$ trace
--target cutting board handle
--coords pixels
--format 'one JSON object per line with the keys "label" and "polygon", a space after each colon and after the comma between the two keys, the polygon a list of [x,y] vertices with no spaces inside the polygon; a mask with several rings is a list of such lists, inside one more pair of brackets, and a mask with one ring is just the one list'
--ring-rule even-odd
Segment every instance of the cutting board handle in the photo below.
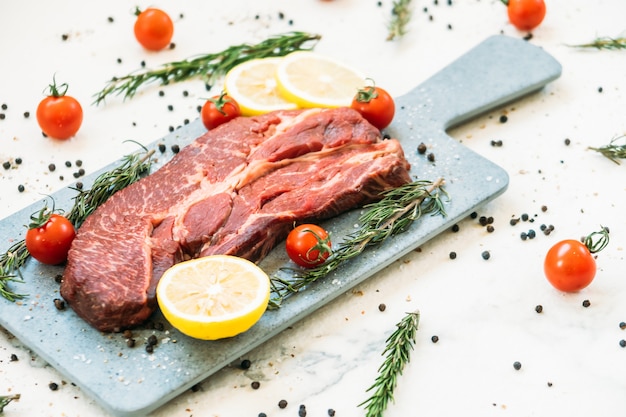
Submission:
{"label": "cutting board handle", "polygon": [[502,35],[495,35],[488,38],[400,98],[399,101],[418,108],[416,112],[429,127],[446,130],[476,116],[538,90],[561,75],[562,68],[559,62],[541,48],[523,40]]}

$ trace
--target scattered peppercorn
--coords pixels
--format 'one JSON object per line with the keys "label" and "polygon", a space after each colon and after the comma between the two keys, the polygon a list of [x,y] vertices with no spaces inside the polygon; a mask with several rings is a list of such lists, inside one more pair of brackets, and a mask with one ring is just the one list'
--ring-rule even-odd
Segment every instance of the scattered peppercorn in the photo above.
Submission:
{"label": "scattered peppercorn", "polygon": [[626,322],[623,322],[623,321],[619,323],[620,330],[621,329],[623,330],[626,329]]}
{"label": "scattered peppercorn", "polygon": [[426,152],[427,148],[425,144],[424,143],[420,143],[417,148],[418,153],[420,154],[424,154]]}
{"label": "scattered peppercorn", "polygon": [[114,20],[114,18],[110,16],[107,18],[107,19],[109,23],[112,23]]}
{"label": "scattered peppercorn", "polygon": [[538,305],[535,307],[535,311],[538,313],[542,313],[543,309],[542,305]]}
{"label": "scattered peppercorn", "polygon": [[18,184],[18,191],[20,192],[24,192],[25,190],[25,189],[24,185],[20,184],[19,186]]}
{"label": "scattered peppercorn", "polygon": [[505,115],[501,115],[499,119],[500,122],[502,123],[506,123],[508,121],[508,117]]}
{"label": "scattered peppercorn", "polygon": [[122,59],[121,58],[117,58],[117,63],[120,64],[122,63]]}
{"label": "scattered peppercorn", "polygon": [[328,409],[328,416],[330,417],[334,417],[335,415],[335,410],[333,409]]}
{"label": "scattered peppercorn", "polygon": [[54,172],[56,169],[56,167],[54,163],[50,163],[48,166],[48,168],[50,172]]}
{"label": "scattered peppercorn", "polygon": [[621,347],[626,347],[626,340],[622,339],[619,343]]}
{"label": "scattered peppercorn", "polygon": [[582,306],[586,308],[590,306],[591,304],[589,300],[587,299],[586,299],[582,302]]}
{"label": "scattered peppercorn", "polygon": [[82,160],[76,160],[75,163],[77,167],[81,167],[83,163]]}
{"label": "scattered peppercorn", "polygon": [[69,38],[69,35],[67,34],[62,34],[62,40],[65,41]]}
{"label": "scattered peppercorn", "polygon": [[536,233],[535,230],[531,229],[527,232],[527,234],[529,239],[532,239],[536,237]]}
{"label": "scattered peppercorn", "polygon": [[260,386],[260,382],[258,381],[253,381],[251,384],[251,388],[256,390],[257,388],[258,390]]}
{"label": "scattered peppercorn", "polygon": [[379,304],[378,309],[379,311],[384,312],[386,309],[386,305],[384,303],[380,303],[382,304]]}
{"label": "scattered peppercorn", "polygon": [[523,213],[521,216],[521,220],[524,221],[528,221],[529,217],[530,216],[526,213]]}
{"label": "scattered peppercorn", "polygon": [[496,147],[501,147],[503,145],[503,141],[501,140],[491,140],[491,146]]}
{"label": "scattered peppercorn", "polygon": [[171,104],[167,106],[167,108],[169,111],[173,111],[173,104],[172,106]]}
{"label": "scattered peppercorn", "polygon": [[180,146],[175,144],[171,146],[171,149],[173,153],[177,154],[180,150]]}
{"label": "scattered peppercorn", "polygon": [[515,361],[513,365],[514,369],[516,370],[520,370],[522,365],[521,364],[519,361]]}
{"label": "scattered peppercorn", "polygon": [[548,380],[547,385],[548,387],[552,387],[553,385],[553,383],[549,381]]}
{"label": "scattered peppercorn", "polygon": [[25,111],[23,114],[24,119],[25,118],[29,118],[30,117],[30,113],[29,111]]}
{"label": "scattered peppercorn", "polygon": [[54,382],[50,382],[48,386],[49,386],[50,390],[54,391],[58,390],[58,384]]}
{"label": "scattered peppercorn", "polygon": [[161,143],[158,146],[159,151],[162,153],[164,153],[166,150],[166,145]]}
{"label": "scattered peppercorn", "polygon": [[512,218],[510,221],[510,225],[513,226],[514,226],[519,222],[519,218]]}
{"label": "scattered peppercorn", "polygon": [[152,353],[154,352],[154,347],[155,346],[147,344],[149,345],[146,345],[145,350],[146,352],[151,354]]}
{"label": "scattered peppercorn", "polygon": [[6,117],[6,116],[4,113],[0,113],[0,120],[4,120]]}
{"label": "scattered peppercorn", "polygon": [[56,309],[61,311],[64,310],[65,310],[65,301],[59,298],[55,298],[53,301]]}
{"label": "scattered peppercorn", "polygon": [[15,159],[15,163],[18,165],[22,164],[23,161],[22,158],[18,157],[16,158]]}
{"label": "scattered peppercorn", "polygon": [[298,415],[300,417],[306,417],[307,414],[305,405],[301,404],[299,408]]}
{"label": "scattered peppercorn", "polygon": [[17,361],[18,361],[18,356],[15,354],[11,354],[10,357],[10,361],[14,362]]}
{"label": "scattered peppercorn", "polygon": [[245,359],[241,361],[240,366],[241,369],[246,370],[250,368],[251,366],[251,361],[247,359]]}
{"label": "scattered peppercorn", "polygon": [[8,105],[5,103],[4,102],[1,106],[2,110],[6,110],[8,109]]}
{"label": "scattered peppercorn", "polygon": [[470,214],[470,218],[475,219],[477,218],[478,214],[477,212],[473,212]]}
{"label": "scattered peppercorn", "polygon": [[437,343],[439,341],[439,337],[437,335],[433,335],[431,338],[432,343]]}
{"label": "scattered peppercorn", "polygon": [[75,188],[79,190],[82,190],[83,188],[83,183],[80,181],[79,181],[75,183]]}
{"label": "scattered peppercorn", "polygon": [[435,157],[434,153],[429,153],[427,157],[427,158],[429,162],[433,162],[435,161]]}
{"label": "scattered peppercorn", "polygon": [[603,87],[598,87],[598,92],[601,93],[603,92]]}
{"label": "scattered peppercorn", "polygon": [[488,260],[490,257],[490,252],[488,251],[483,251],[481,255],[484,260]]}
{"label": "scattered peppercorn", "polygon": [[66,167],[71,167],[72,165],[71,161],[66,161],[65,164]]}
{"label": "scattered peppercorn", "polygon": [[136,340],[133,338],[128,338],[126,342],[127,347],[131,348],[135,347],[136,343]]}
{"label": "scattered peppercorn", "polygon": [[494,232],[495,229],[494,228],[492,225],[488,225],[486,229],[488,233],[490,233]]}
{"label": "scattered peppercorn", "polygon": [[158,95],[161,97],[163,97],[165,94],[163,90],[159,90]]}
{"label": "scattered peppercorn", "polygon": [[176,44],[172,42],[171,44],[170,42],[169,48],[170,50],[175,49],[176,45]]}
{"label": "scattered peppercorn", "polygon": [[456,233],[457,232],[458,232],[460,228],[458,224],[454,224],[451,228],[451,231]]}
{"label": "scattered peppercorn", "polygon": [[454,251],[451,251],[449,254],[449,258],[452,259],[456,259],[457,255],[458,254]]}
{"label": "scattered peppercorn", "polygon": [[169,133],[170,132],[173,132],[175,130],[174,126],[170,125],[168,128]]}
{"label": "scattered peppercorn", "polygon": [[482,226],[486,226],[488,224],[487,217],[485,216],[481,216],[479,219],[479,224]]}
{"label": "scattered peppercorn", "polygon": [[5,163],[4,161],[2,165],[3,167],[3,168],[7,170],[11,168],[11,163],[9,161],[5,161]]}
{"label": "scattered peppercorn", "polygon": [[148,337],[147,342],[149,345],[156,346],[158,342],[157,336],[153,334]]}
{"label": "scattered peppercorn", "polygon": [[288,404],[287,400],[281,399],[278,404],[278,407],[282,409],[286,408]]}
{"label": "scattered peppercorn", "polygon": [[261,413],[258,414],[258,417],[267,417],[266,413],[261,412]]}

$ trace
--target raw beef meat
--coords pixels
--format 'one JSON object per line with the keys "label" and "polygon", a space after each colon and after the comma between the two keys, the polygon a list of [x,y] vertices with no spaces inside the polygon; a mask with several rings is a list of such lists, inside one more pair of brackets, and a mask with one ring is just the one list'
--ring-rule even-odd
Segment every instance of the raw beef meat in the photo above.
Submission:
{"label": "raw beef meat", "polygon": [[381,140],[381,133],[350,108],[280,111],[253,118],[241,117],[208,132],[183,149],[170,161],[157,171],[114,195],[85,220],[73,242],[61,286],[61,294],[79,316],[101,332],[119,331],[143,323],[156,309],[155,289],[159,279],[165,270],[181,260],[214,254],[230,254],[258,261],[283,239],[295,222],[313,221],[328,218],[377,199],[380,193],[410,181],[409,166],[398,140]]}

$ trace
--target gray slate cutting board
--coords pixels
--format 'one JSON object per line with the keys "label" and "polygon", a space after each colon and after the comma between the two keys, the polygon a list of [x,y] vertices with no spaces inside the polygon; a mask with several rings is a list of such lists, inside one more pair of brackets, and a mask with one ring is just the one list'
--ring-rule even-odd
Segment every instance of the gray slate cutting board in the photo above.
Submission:
{"label": "gray slate cutting board", "polygon": [[[504,192],[508,185],[508,175],[503,169],[463,146],[445,133],[452,126],[538,90],[561,75],[561,65],[541,49],[521,40],[498,35],[487,39],[407,94],[398,98],[396,116],[387,133],[399,139],[412,166],[412,174],[422,179],[445,178],[451,199],[446,205],[447,217],[427,216],[413,225],[410,230],[344,266],[324,279],[285,301],[280,309],[267,312],[251,330],[232,339],[210,342],[194,340],[180,334],[166,326],[165,332],[146,329],[135,331],[138,347],[128,349],[121,335],[103,335],[87,325],[70,310],[57,311],[52,300],[59,297],[57,284],[50,278],[62,272],[61,267],[47,267],[30,260],[23,269],[25,284],[14,284],[14,290],[31,295],[23,303],[13,303],[0,299],[0,323],[40,356],[115,416],[125,417],[145,415],[239,358],[251,350],[448,228],[482,205]],[[40,209],[39,202],[0,221],[0,250],[5,251],[13,240],[24,235],[23,227],[30,214]],[[155,143],[186,145],[205,131],[202,123],[197,120]],[[333,234],[336,242],[352,231],[359,213],[354,211],[324,224]],[[260,265],[271,275],[288,262],[281,249],[271,253]],[[74,193],[68,189],[54,194],[58,207],[70,208]],[[150,334],[157,334],[159,345],[151,355],[146,353],[143,343]],[[433,164],[416,151],[422,141],[437,157]],[[112,169],[116,164],[111,165],[83,180],[86,188],[101,172]],[[165,323],[157,311],[154,320]]]}

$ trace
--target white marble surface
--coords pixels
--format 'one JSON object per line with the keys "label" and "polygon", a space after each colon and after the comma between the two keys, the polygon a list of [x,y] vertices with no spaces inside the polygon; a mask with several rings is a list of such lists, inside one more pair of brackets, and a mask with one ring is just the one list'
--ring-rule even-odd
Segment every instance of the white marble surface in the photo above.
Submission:
{"label": "white marble surface", "polygon": [[[454,138],[505,168],[511,177],[508,192],[476,212],[494,218],[495,232],[489,233],[472,218],[459,222],[459,233],[446,232],[247,355],[252,367],[244,372],[237,361],[200,384],[196,392],[189,391],[152,413],[154,417],[298,415],[299,404],[305,404],[309,416],[325,416],[330,407],[340,416],[363,416],[362,402],[376,376],[386,339],[405,312],[420,309],[421,321],[411,361],[401,377],[386,416],[505,415],[519,417],[555,415],[581,416],[618,415],[626,406],[626,350],[618,344],[626,335],[618,324],[626,319],[626,284],[623,271],[624,243],[624,168],[587,149],[607,144],[612,138],[626,134],[625,51],[584,51],[566,46],[604,36],[618,36],[625,28],[626,3],[622,0],[547,0],[548,16],[529,41],[542,47],[563,64],[563,76],[542,91],[449,131]],[[501,33],[523,38],[508,22],[500,0],[417,1],[408,36],[396,42],[384,41],[392,1],[338,0],[327,2],[317,0],[140,2],[138,6],[158,5],[176,17],[175,48],[159,53],[145,53],[132,39],[132,3],[121,1],[98,2],[25,0],[5,3],[0,14],[1,53],[0,102],[8,105],[0,124],[0,162],[22,157],[24,163],[11,170],[0,169],[0,217],[6,216],[52,192],[72,184],[74,168],[65,168],[64,161],[81,159],[88,174],[135,149],[121,143],[129,138],[146,144],[167,134],[169,128],[197,118],[196,108],[208,94],[199,80],[163,88],[165,97],[158,97],[159,87],[148,88],[131,101],[111,99],[106,106],[91,106],[92,97],[109,77],[135,70],[143,59],[148,67],[295,29],[323,35],[316,49],[360,68],[396,96],[406,92],[488,36]],[[5,407],[6,416],[108,416],[93,400],[37,357],[5,330],[0,333],[0,394],[21,393],[22,399]],[[542,264],[546,250],[560,239],[577,238],[599,228],[599,224],[611,228],[611,243],[598,257],[598,274],[591,286],[577,294],[563,294],[553,289],[543,277]],[[42,138],[33,113],[54,73],[84,105],[85,121],[76,138],[62,142]],[[522,242],[520,233],[532,228],[538,232],[541,224],[554,224],[555,232]],[[527,212],[534,221],[509,226],[509,219]],[[480,257],[485,249],[492,254],[487,262]],[[287,409],[277,407],[281,398],[289,402]],[[47,172],[50,162],[57,164],[57,172]],[[260,381],[260,389],[251,389],[251,381]],[[491,140],[502,140],[502,147],[491,146]],[[509,115],[506,124],[498,121],[501,114]],[[541,315],[534,312],[537,304],[544,306]],[[512,366],[516,360],[523,365],[518,372]],[[459,255],[449,260],[451,250]]]}

